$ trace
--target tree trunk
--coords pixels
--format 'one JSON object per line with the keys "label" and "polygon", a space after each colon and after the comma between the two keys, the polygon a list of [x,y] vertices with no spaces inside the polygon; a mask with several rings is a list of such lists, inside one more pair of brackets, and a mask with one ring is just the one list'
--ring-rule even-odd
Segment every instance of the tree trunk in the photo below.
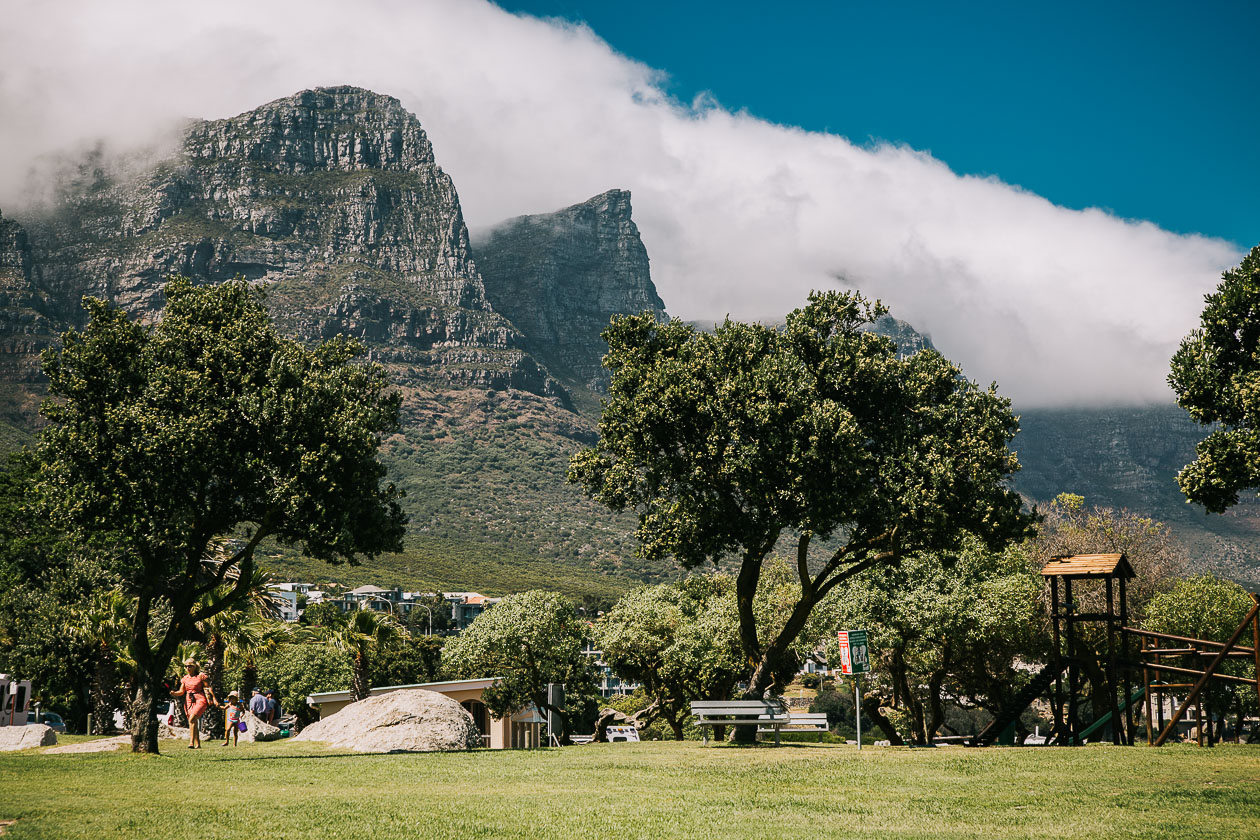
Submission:
{"label": "tree trunk", "polygon": [[364,699],[369,696],[368,673],[368,664],[366,655],[361,651],[355,653],[353,672],[352,691],[355,701]]}
{"label": "tree trunk", "polygon": [[138,679],[131,703],[132,734],[132,752],[158,754],[158,722],[156,718],[157,706],[160,695],[165,693],[161,679],[151,680]]}
{"label": "tree trunk", "polygon": [[936,734],[944,720],[944,712],[941,694],[942,685],[946,674],[945,670],[939,670],[931,675],[929,682],[929,709],[930,713],[925,734],[927,744],[931,745]]}
{"label": "tree trunk", "polygon": [[[207,649],[207,658],[205,672],[207,676],[207,681],[216,699],[226,704],[226,695],[223,684],[223,664],[224,644],[221,636],[216,634],[211,636]],[[202,719],[201,729],[204,736],[217,739],[225,736],[223,715],[208,712]]]}
{"label": "tree trunk", "polygon": [[904,746],[904,741],[890,720],[885,716],[881,710],[878,696],[871,694],[863,698],[861,711],[880,728],[892,746]]}
{"label": "tree trunk", "polygon": [[[788,649],[803,629],[816,602],[812,597],[803,597],[794,606],[791,614],[783,629],[766,648],[758,653],[744,650],[756,664],[747,689],[741,697],[746,700],[764,700],[768,691],[782,679],[784,670],[789,670],[791,655]],[[757,725],[741,725],[735,727],[734,741],[742,743],[752,743],[756,741]],[[755,642],[755,630],[752,637]],[[743,640],[747,644],[748,636]]]}
{"label": "tree trunk", "polygon": [[[183,728],[188,728],[189,724],[186,713],[186,700],[184,696],[179,698],[170,698],[174,701],[172,708],[175,726]],[[158,697],[159,703],[162,698]]]}

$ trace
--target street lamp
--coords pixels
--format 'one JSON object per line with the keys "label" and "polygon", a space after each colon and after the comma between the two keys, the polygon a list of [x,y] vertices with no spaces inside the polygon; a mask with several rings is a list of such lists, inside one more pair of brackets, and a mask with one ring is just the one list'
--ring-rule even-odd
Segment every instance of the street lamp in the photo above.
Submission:
{"label": "street lamp", "polygon": [[394,603],[386,599],[378,597],[368,599],[363,603],[373,603],[378,602],[385,603],[389,608],[391,615],[394,615]]}

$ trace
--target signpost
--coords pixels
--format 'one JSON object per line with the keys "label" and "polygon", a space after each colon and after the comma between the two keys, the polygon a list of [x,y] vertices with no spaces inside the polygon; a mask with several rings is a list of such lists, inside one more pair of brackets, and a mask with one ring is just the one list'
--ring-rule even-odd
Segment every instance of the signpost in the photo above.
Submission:
{"label": "signpost", "polygon": [[858,750],[861,751],[862,741],[861,731],[860,684],[861,674],[870,671],[867,637],[867,630],[840,630],[838,634],[840,656],[841,672],[854,677],[855,706],[855,714]]}

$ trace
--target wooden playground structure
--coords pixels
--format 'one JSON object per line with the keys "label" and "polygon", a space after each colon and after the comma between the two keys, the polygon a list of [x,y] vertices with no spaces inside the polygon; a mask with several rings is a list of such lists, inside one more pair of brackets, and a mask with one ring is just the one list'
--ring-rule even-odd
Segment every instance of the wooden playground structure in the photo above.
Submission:
{"label": "wooden playground structure", "polygon": [[[1135,576],[1125,554],[1092,554],[1052,558],[1040,572],[1049,583],[1054,652],[1049,662],[970,744],[978,747],[992,744],[1004,733],[1010,733],[1018,717],[1036,699],[1049,691],[1055,726],[1050,743],[1077,746],[1101,731],[1109,732],[1111,743],[1134,745],[1139,727],[1134,710],[1145,700],[1145,728],[1148,745],[1160,746],[1173,736],[1189,709],[1194,706],[1197,743],[1205,744],[1204,692],[1212,680],[1254,686],[1260,699],[1260,599],[1251,593],[1252,607],[1226,642],[1162,634],[1129,626],[1126,583]],[[1101,610],[1080,610],[1072,587],[1088,581],[1101,582]],[[1083,643],[1082,625],[1101,625],[1106,646],[1098,651]],[[1091,667],[1094,721],[1082,721],[1082,690]],[[1220,666],[1230,660],[1253,663],[1256,671],[1251,679],[1223,672]],[[1183,699],[1165,720],[1165,699],[1183,695]],[[1140,670],[1141,684],[1135,688],[1135,677]],[[1106,708],[1099,711],[1099,692]],[[1251,647],[1238,644],[1245,636]]]}

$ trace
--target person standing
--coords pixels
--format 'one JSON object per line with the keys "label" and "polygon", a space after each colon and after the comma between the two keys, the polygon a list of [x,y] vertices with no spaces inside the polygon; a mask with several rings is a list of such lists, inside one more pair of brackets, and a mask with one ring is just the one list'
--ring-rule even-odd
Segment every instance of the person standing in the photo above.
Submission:
{"label": "person standing", "polygon": [[267,708],[267,699],[259,688],[255,687],[252,690],[252,696],[249,703],[249,711],[261,720],[266,720]]}
{"label": "person standing", "polygon": [[190,730],[189,749],[197,749],[201,748],[199,727],[200,721],[210,704],[219,705],[205,675],[200,672],[198,663],[190,658],[184,662],[187,674],[181,678],[180,687],[170,693],[172,697],[183,697]]}
{"label": "person standing", "polygon": [[265,695],[267,702],[267,722],[275,726],[280,716],[280,709],[278,701],[275,699],[273,690],[267,690]]}
{"label": "person standing", "polygon": [[241,720],[242,712],[241,704],[236,691],[231,691],[228,696],[226,704],[222,707],[225,712],[225,739],[223,746],[236,745],[239,732],[239,724]]}

